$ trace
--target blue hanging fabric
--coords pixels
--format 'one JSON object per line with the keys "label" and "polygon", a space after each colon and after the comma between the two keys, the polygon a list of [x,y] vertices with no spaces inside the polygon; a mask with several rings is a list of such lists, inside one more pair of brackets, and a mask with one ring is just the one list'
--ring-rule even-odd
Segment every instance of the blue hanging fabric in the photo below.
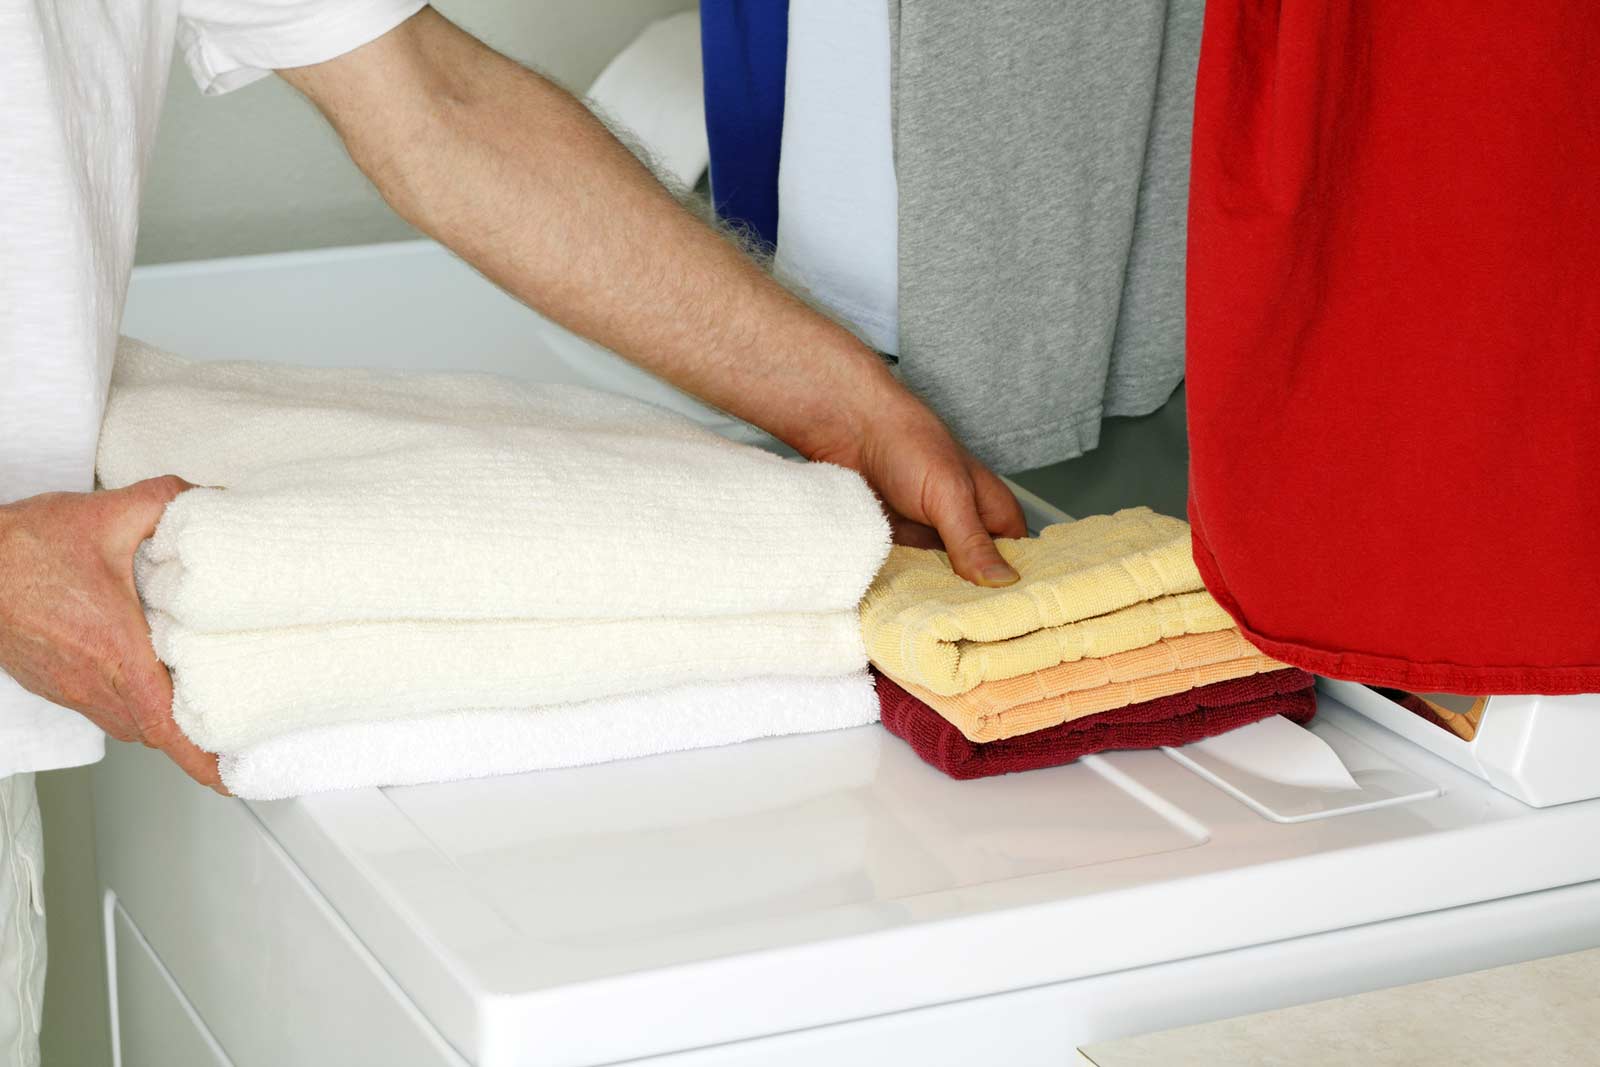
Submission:
{"label": "blue hanging fabric", "polygon": [[778,172],[784,101],[789,0],[700,0],[706,124],[710,151],[710,179],[713,203],[720,218],[747,225],[770,248],[776,243],[778,212]]}

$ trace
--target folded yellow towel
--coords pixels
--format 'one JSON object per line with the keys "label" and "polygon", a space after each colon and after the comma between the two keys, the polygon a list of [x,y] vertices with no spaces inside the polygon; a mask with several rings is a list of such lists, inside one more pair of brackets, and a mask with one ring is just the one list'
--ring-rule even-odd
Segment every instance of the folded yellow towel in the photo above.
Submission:
{"label": "folded yellow towel", "polygon": [[956,696],[943,696],[902,681],[901,686],[928,705],[975,743],[1001,740],[1041,730],[1092,715],[1166,697],[1211,684],[1284,668],[1284,664],[1253,650],[1250,654],[1234,659],[1105,684],[1098,687],[1067,692],[1003,708],[983,710],[981,700],[976,708],[968,699],[989,686]]}
{"label": "folded yellow towel", "polygon": [[990,680],[1013,678],[1086,657],[1104,657],[1153,644],[1163,638],[1232,629],[1233,621],[1204,589],[1192,557],[1189,528],[1186,522],[1139,508],[1047,527],[1038,538],[998,540],[999,551],[1022,575],[1016,584],[1000,589],[975,587],[954,575],[942,551],[896,547],[866,595],[861,610],[863,635],[870,658],[883,672],[937,694],[955,696]]}

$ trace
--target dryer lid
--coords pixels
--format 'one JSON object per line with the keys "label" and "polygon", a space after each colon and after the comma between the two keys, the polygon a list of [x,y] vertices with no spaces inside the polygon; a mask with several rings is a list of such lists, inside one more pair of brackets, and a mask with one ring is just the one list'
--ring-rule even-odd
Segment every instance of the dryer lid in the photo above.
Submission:
{"label": "dryer lid", "polygon": [[[1251,800],[1252,783],[1204,752],[1183,761],[1163,751],[1108,753],[1069,767],[971,782],[949,781],[876,726],[591,767],[432,786],[356,791],[251,806],[440,1030],[476,1063],[603,1063],[1098,974],[1600,877],[1600,849],[1572,849],[1572,840],[1600,841],[1600,801],[1531,810],[1325,698],[1315,731],[1373,789],[1390,790],[1383,804],[1290,798],[1293,783],[1274,782],[1267,809]],[[1285,807],[1322,813],[1298,823],[1270,817]]]}

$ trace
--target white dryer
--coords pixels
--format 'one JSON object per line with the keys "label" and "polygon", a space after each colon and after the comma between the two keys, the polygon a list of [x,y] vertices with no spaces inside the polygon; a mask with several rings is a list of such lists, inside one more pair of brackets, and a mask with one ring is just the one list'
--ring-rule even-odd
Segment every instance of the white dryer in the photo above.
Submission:
{"label": "white dryer", "polygon": [[[533,775],[245,804],[194,787],[156,753],[115,745],[93,781],[118,1054],[124,1066],[200,1064],[569,1067],[628,1062],[691,1067],[918,1064],[1062,1064],[1080,1044],[1600,945],[1600,799],[1534,809],[1494,788],[1461,760],[1443,759],[1324,693],[1313,731],[1347,766],[1358,788],[1339,789],[1227,746],[1098,755],[1063,768],[971,782],[950,782],[877,726]],[[135,275],[124,331],[193,356],[483,369],[550,380],[589,381],[664,401],[746,440],[759,436],[537,318],[428,242],[140,269]],[[1029,500],[1032,521],[1050,521],[1049,506]]]}

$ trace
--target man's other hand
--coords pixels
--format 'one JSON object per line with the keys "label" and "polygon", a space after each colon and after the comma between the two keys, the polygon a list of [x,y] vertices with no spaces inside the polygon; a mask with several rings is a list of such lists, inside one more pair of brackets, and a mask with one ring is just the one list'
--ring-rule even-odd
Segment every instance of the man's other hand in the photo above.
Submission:
{"label": "man's other hand", "polygon": [[115,491],[44,494],[0,507],[0,666],[23,686],[49,700],[82,713],[112,737],[162,750],[193,779],[224,794],[215,757],[200,750],[184,736],[172,719],[172,684],[168,672],[156,657],[134,585],[133,558],[137,546],[152,534],[167,504],[190,485],[177,477],[146,480]]}

